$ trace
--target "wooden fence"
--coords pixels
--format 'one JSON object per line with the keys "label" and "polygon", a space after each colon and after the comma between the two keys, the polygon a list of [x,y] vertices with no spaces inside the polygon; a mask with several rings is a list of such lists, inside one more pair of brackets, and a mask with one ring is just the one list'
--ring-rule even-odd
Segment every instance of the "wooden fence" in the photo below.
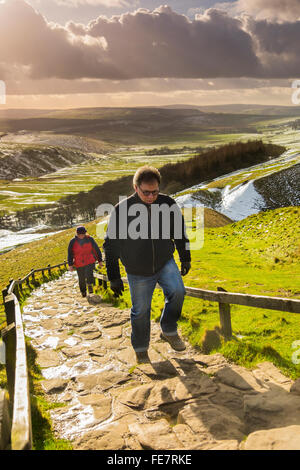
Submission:
{"label": "wooden fence", "polygon": [[[12,410],[12,421],[10,434],[10,446],[12,450],[24,450],[32,448],[32,432],[28,375],[25,342],[22,319],[19,301],[19,295],[22,290],[22,285],[25,281],[29,286],[30,278],[35,286],[35,273],[42,272],[43,276],[46,270],[50,274],[52,269],[63,266],[67,269],[67,262],[35,270],[33,268],[29,274],[22,279],[12,280],[2,292],[6,315],[7,325],[1,332],[6,348],[6,367],[8,388],[10,399],[9,405]],[[262,296],[228,292],[219,286],[218,291],[213,291],[190,287],[185,287],[186,295],[204,300],[213,301],[219,303],[219,308],[221,332],[224,336],[225,340],[229,340],[232,336],[230,304],[234,304],[295,313],[300,313],[300,300],[286,298]],[[107,290],[108,280],[107,276],[94,271],[94,276]],[[122,278],[124,283],[128,283],[127,278]],[[0,446],[2,436],[0,428]],[[156,288],[162,289],[158,283]]]}
{"label": "wooden fence", "polygon": [[[1,333],[5,346],[7,384],[9,395],[9,400],[8,407],[10,416],[2,424],[3,429],[0,428],[0,449],[9,448],[13,450],[27,450],[32,448],[32,432],[30,402],[29,384],[26,349],[22,318],[19,299],[23,283],[29,284],[31,278],[34,285],[37,285],[35,274],[42,271],[43,278],[46,270],[50,276],[52,269],[59,267],[67,268],[67,264],[65,260],[64,263],[39,269],[33,269],[24,278],[16,280],[10,280],[9,284],[2,292],[4,305],[6,316],[6,328],[2,329]],[[2,409],[7,409],[6,400],[2,392],[2,400],[0,404]],[[9,431],[3,428],[9,426]]]}
{"label": "wooden fence", "polygon": [[[300,313],[300,300],[294,299],[245,294],[228,292],[224,289],[220,287],[215,291],[207,290],[185,286],[186,295],[204,300],[213,301],[219,303],[219,309],[221,332],[226,340],[232,339],[232,330],[231,321],[230,304],[234,304],[252,307],[283,311],[293,313]],[[107,276],[97,273],[99,272],[94,271],[94,277],[98,279],[103,283],[103,287],[107,289],[107,284],[108,280]],[[128,283],[127,278],[122,278],[124,283]],[[156,288],[162,289],[157,283]]]}

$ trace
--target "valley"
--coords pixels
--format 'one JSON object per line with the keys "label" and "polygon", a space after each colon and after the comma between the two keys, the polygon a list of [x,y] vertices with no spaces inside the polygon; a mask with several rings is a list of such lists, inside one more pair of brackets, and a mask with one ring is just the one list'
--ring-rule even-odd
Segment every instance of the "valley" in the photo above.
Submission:
{"label": "valley", "polygon": [[[0,215],[20,213],[25,209],[44,206],[47,211],[63,198],[90,191],[96,186],[134,173],[140,165],[149,164],[160,168],[165,164],[185,161],[194,155],[199,146],[203,152],[230,143],[261,139],[266,142],[285,146],[286,150],[281,156],[208,180],[178,192],[171,192],[180,205],[204,205],[234,220],[238,220],[265,209],[280,206],[282,197],[282,205],[299,205],[298,181],[300,154],[300,142],[297,129],[291,128],[296,116],[289,110],[290,115],[282,116],[279,111],[288,113],[285,109],[278,110],[260,109],[243,106],[239,108],[229,107],[218,112],[210,112],[206,109],[132,108],[94,108],[57,111],[42,110],[6,112],[6,117],[0,113],[0,163]],[[32,227],[22,227],[17,231],[6,226],[0,233],[0,253],[24,243],[47,236],[58,229],[45,223],[39,223]],[[286,184],[279,195],[278,177]],[[289,195],[283,198],[284,188],[289,188]],[[92,131],[93,126],[97,127],[97,132]]]}

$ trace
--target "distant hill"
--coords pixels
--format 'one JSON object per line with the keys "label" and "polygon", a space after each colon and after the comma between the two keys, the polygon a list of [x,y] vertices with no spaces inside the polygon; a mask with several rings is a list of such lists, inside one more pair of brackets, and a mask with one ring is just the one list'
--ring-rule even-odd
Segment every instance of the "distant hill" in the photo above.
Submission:
{"label": "distant hill", "polygon": [[282,106],[270,105],[248,104],[236,104],[214,105],[193,105],[176,104],[164,106],[164,108],[175,109],[196,109],[202,112],[207,113],[218,113],[241,114],[261,115],[268,116],[300,116],[300,110],[299,106]]}
{"label": "distant hill", "polygon": [[[258,120],[257,115],[250,113],[239,114],[228,109],[226,113],[218,111],[214,108],[186,107],[154,107],[112,108],[83,108],[58,110],[22,111],[9,110],[0,112],[0,134],[43,132],[54,134],[63,134],[87,137],[107,142],[114,145],[131,145],[164,143],[197,140],[208,133],[220,134],[257,133],[256,124]],[[263,116],[262,110],[259,114],[259,120],[274,119],[274,116],[268,115]]]}
{"label": "distant hill", "polygon": [[41,109],[25,109],[19,108],[21,109],[0,109],[0,119],[19,119],[37,117],[48,114],[48,113],[52,111],[53,110]]}
{"label": "distant hill", "polygon": [[0,119],[21,119],[42,117],[57,118],[85,118],[93,119],[99,117],[106,117],[119,115],[121,116],[134,114],[135,110],[138,114],[143,110],[147,111],[152,109],[175,110],[197,110],[203,113],[218,113],[249,114],[281,116],[300,116],[300,106],[294,106],[263,105],[259,104],[241,104],[205,105],[179,104],[152,106],[120,107],[88,107],[57,109],[0,109]]}
{"label": "distant hill", "polygon": [[60,168],[63,168],[93,159],[89,154],[85,154],[81,152],[73,150],[68,150],[64,148],[45,146],[33,146],[21,144],[1,144],[0,149],[0,179],[12,180],[16,178],[33,177],[37,177],[49,173],[54,172]]}
{"label": "distant hill", "polygon": [[[104,142],[99,139],[95,139],[78,135],[51,133],[47,132],[25,131],[20,131],[12,134],[8,133],[0,135],[0,151],[4,144],[13,144],[30,144],[32,147],[40,145],[62,147],[66,149],[74,149],[83,152],[90,152],[102,154],[114,148],[111,144]],[[13,145],[11,147],[13,150]]]}

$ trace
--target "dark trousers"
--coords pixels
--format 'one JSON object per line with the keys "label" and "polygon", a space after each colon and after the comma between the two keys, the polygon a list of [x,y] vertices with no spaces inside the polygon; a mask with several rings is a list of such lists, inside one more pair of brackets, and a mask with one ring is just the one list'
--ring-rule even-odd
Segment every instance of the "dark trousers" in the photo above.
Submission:
{"label": "dark trousers", "polygon": [[82,267],[78,267],[76,268],[78,276],[79,281],[79,285],[81,293],[85,293],[86,291],[86,284],[94,284],[94,280],[93,271],[95,267],[95,263],[93,263]]}

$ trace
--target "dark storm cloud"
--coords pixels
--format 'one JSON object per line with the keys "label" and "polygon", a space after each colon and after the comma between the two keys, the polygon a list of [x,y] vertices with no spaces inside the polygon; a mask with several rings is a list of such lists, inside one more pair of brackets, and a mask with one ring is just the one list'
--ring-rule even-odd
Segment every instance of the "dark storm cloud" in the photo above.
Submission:
{"label": "dark storm cloud", "polygon": [[300,53],[300,21],[290,22],[277,22],[273,23],[266,20],[255,20],[249,17],[246,21],[248,30],[252,36],[256,44],[257,55],[260,57],[263,64],[263,75],[268,78],[273,77],[279,78],[288,77],[297,77],[300,73],[300,63],[299,59]]}
{"label": "dark storm cloud", "polygon": [[205,15],[198,16],[197,20],[191,21],[185,16],[173,12],[169,6],[162,6],[152,12],[144,9],[110,18],[100,17],[86,26],[69,23],[68,28],[75,34],[87,34],[93,37],[104,37],[107,42],[106,54],[113,63],[118,65],[120,76],[111,78],[171,77],[183,78],[212,77],[254,76],[258,74],[260,66],[253,50],[251,36],[242,29],[242,23],[222,12],[214,9],[207,10]]}
{"label": "dark storm cloud", "polygon": [[212,8],[191,20],[183,14],[178,14],[166,5],[153,10],[142,9],[109,18],[101,16],[86,25],[70,22],[63,26],[48,21],[23,0],[9,0],[0,6],[0,61],[9,70],[17,65],[27,67],[28,77],[35,79],[44,79],[55,78],[71,80],[85,78],[118,80],[144,78],[199,78],[238,77],[275,78],[292,77],[300,73],[299,62],[297,55],[300,27],[299,23],[273,23],[255,20],[251,17],[233,18],[223,11]]}

